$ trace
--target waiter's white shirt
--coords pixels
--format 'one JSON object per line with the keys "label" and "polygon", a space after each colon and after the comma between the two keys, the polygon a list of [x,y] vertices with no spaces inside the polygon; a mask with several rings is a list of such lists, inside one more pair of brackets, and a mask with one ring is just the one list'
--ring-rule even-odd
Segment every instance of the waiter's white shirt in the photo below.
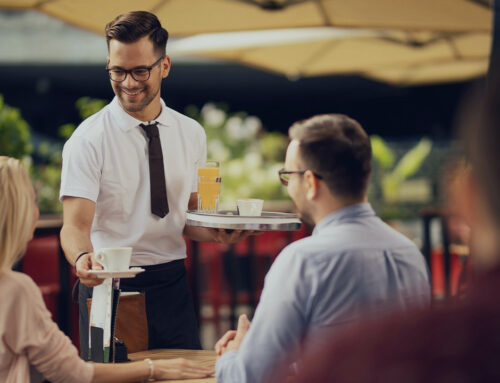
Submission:
{"label": "waiter's white shirt", "polygon": [[163,219],[151,214],[150,180],[147,136],[139,124],[144,123],[124,112],[116,96],[110,104],[81,123],[64,146],[60,199],[69,196],[89,199],[97,204],[91,231],[91,240],[95,251],[102,248],[128,246],[133,247],[132,266],[158,264],[186,257],[186,246],[182,235],[185,224],[185,214],[191,192],[197,192],[197,169],[206,163],[206,134],[199,123],[167,107],[161,99],[162,112],[155,120],[158,124],[163,155],[169,208],[169,212]]}

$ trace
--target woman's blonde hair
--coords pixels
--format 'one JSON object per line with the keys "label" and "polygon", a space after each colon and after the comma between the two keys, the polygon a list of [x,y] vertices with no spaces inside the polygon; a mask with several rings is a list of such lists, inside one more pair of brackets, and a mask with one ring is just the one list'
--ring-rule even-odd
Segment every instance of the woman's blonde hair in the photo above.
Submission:
{"label": "woman's blonde hair", "polygon": [[27,171],[20,161],[16,159],[4,156],[0,156],[0,272],[12,268],[16,261],[20,259],[25,252],[28,241],[32,238],[33,230],[33,224],[32,219],[35,207],[34,198],[34,191]]}

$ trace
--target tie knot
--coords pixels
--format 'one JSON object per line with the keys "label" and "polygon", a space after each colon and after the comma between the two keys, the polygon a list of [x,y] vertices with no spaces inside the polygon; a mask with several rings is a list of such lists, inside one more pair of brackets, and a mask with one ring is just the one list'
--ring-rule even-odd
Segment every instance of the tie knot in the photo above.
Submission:
{"label": "tie knot", "polygon": [[158,123],[156,122],[148,125],[142,124],[139,125],[144,129],[149,139],[150,138],[155,137],[159,137],[159,131],[157,127]]}

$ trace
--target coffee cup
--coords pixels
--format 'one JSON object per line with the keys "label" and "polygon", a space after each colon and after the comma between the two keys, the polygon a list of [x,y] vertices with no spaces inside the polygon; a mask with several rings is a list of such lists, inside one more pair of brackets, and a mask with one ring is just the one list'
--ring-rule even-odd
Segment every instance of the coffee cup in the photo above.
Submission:
{"label": "coffee cup", "polygon": [[237,206],[239,215],[244,216],[260,216],[262,211],[264,201],[261,199],[237,199]]}
{"label": "coffee cup", "polygon": [[98,250],[94,257],[97,262],[102,265],[104,271],[113,272],[118,272],[127,271],[129,268],[132,252],[132,247],[118,247],[116,248],[105,248]]}

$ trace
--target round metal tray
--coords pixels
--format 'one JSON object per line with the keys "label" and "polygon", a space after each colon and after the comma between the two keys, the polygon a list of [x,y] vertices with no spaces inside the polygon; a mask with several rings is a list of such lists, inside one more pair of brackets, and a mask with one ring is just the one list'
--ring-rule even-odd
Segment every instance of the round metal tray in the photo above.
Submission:
{"label": "round metal tray", "polygon": [[204,213],[193,210],[186,212],[186,224],[190,226],[196,226],[212,228],[218,228],[240,230],[278,231],[290,231],[299,230],[301,226],[301,222],[296,214],[273,212],[262,212],[261,216],[240,216],[237,211],[220,211],[217,213]]}

